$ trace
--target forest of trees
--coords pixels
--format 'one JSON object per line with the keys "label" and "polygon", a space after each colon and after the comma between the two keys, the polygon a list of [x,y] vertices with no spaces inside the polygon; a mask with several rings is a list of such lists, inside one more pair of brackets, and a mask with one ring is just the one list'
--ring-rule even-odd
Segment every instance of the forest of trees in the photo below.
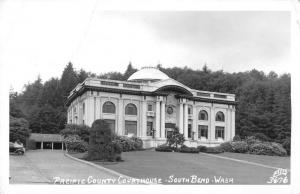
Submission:
{"label": "forest of trees", "polygon": [[[157,65],[158,68],[172,78],[193,89],[236,94],[236,99],[238,103],[236,107],[236,133],[242,137],[260,133],[275,141],[280,142],[290,138],[291,134],[291,88],[290,90],[291,81],[290,74],[277,75],[275,72],[265,73],[254,69],[250,71],[235,73],[228,73],[221,71],[212,71],[205,64],[201,70],[194,70],[186,67],[182,68],[177,67],[167,68]],[[36,81],[25,85],[25,89],[22,93],[10,92],[10,113],[11,123],[21,119],[24,125],[28,124],[28,128],[31,132],[40,133],[59,133],[64,127],[66,123],[66,112],[67,108],[65,104],[68,94],[76,85],[88,77],[94,77],[118,80],[127,80],[128,77],[137,70],[131,63],[127,66],[127,70],[123,73],[119,72],[110,72],[98,75],[81,69],[77,71],[74,69],[71,61],[65,68],[60,78],[53,78],[44,82],[38,77]]]}

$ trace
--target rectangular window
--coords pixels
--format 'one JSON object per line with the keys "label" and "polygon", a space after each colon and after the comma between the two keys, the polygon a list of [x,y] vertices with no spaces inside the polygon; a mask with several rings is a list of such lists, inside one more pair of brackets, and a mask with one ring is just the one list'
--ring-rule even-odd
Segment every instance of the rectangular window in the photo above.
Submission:
{"label": "rectangular window", "polygon": [[85,103],[83,103],[82,106],[82,112],[84,116],[85,114]]}
{"label": "rectangular window", "polygon": [[153,134],[153,129],[152,131],[153,127],[153,122],[147,122],[147,136],[152,136]]}
{"label": "rectangular window", "polygon": [[224,127],[216,126],[215,131],[215,137],[216,139],[220,138],[224,139]]}
{"label": "rectangular window", "polygon": [[153,109],[152,104],[148,104],[148,111],[153,111]]}
{"label": "rectangular window", "polygon": [[119,86],[119,84],[115,82],[103,81],[100,82],[102,86],[103,85],[114,86]]}
{"label": "rectangular window", "polygon": [[197,96],[210,97],[210,93],[198,92],[197,91]]}
{"label": "rectangular window", "polygon": [[114,133],[115,133],[115,120],[111,119],[105,119],[105,121],[107,124],[110,130]]}
{"label": "rectangular window", "polygon": [[140,89],[140,85],[129,84],[125,84],[124,82],[123,87],[130,88]]}
{"label": "rectangular window", "polygon": [[190,107],[188,107],[188,114],[191,115],[192,113],[192,108]]}
{"label": "rectangular window", "polygon": [[192,138],[192,124],[188,124],[188,138]]}
{"label": "rectangular window", "polygon": [[208,138],[208,126],[206,125],[198,125],[198,138],[204,137]]}
{"label": "rectangular window", "polygon": [[125,135],[130,135],[137,136],[137,122],[135,121],[125,121]]}
{"label": "rectangular window", "polygon": [[217,98],[222,98],[226,99],[228,97],[226,95],[214,94],[214,97]]}

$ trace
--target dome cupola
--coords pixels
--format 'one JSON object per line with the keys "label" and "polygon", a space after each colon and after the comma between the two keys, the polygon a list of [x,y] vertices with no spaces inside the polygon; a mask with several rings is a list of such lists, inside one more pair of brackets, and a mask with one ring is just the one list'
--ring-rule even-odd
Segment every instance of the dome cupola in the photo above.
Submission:
{"label": "dome cupola", "polygon": [[169,79],[169,78],[166,74],[162,72],[158,69],[155,67],[143,67],[142,69],[132,74],[128,79],[128,81],[145,82],[152,82]]}

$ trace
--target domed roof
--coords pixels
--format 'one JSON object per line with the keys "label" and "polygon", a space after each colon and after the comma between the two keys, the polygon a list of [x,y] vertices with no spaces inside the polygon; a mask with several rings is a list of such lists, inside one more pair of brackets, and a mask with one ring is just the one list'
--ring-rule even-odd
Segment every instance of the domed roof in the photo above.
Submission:
{"label": "domed roof", "polygon": [[157,81],[162,80],[169,79],[169,78],[166,74],[162,72],[158,69],[154,67],[143,67],[142,69],[132,74],[128,79],[128,81]]}

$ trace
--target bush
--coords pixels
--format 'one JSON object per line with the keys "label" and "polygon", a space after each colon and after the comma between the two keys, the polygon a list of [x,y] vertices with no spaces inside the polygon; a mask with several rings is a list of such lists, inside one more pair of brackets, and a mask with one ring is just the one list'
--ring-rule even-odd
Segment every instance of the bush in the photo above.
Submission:
{"label": "bush", "polygon": [[279,156],[286,156],[287,154],[286,150],[279,144],[277,143],[271,142],[273,143],[267,142],[259,142],[261,143],[256,143],[249,146],[249,153],[253,154],[262,155]]}
{"label": "bush", "polygon": [[232,152],[233,151],[232,144],[232,143],[228,141],[228,142],[221,143],[220,146],[224,152]]}
{"label": "bush", "polygon": [[215,146],[217,147],[206,147],[205,151],[202,152],[215,154],[222,153],[224,152],[222,148],[219,146]]}
{"label": "bush", "polygon": [[282,144],[283,148],[287,151],[287,155],[290,155],[291,153],[291,147],[290,142],[291,144],[290,139],[285,139]]}
{"label": "bush", "polygon": [[175,147],[177,151],[178,147],[178,146],[182,146],[185,140],[183,134],[180,133],[178,127],[175,127],[174,130],[171,135],[167,137],[167,144],[171,147]]}
{"label": "bush", "polygon": [[90,131],[89,144],[87,160],[91,160],[110,161],[120,161],[121,159],[121,145],[117,142],[113,141],[114,139],[114,135],[108,126],[108,124],[104,121],[106,120],[97,119],[99,120],[95,120]]}
{"label": "bush", "polygon": [[264,134],[262,133],[256,133],[255,132],[254,137],[259,140],[264,142],[269,141],[271,141],[271,139]]}
{"label": "bush", "polygon": [[180,147],[179,152],[186,153],[199,153],[199,149],[194,147],[181,146],[181,149]]}
{"label": "bush", "polygon": [[68,124],[67,124],[64,129],[60,131],[60,134],[65,138],[69,136],[70,135],[77,135],[83,140],[87,142],[89,142],[89,133],[90,127],[89,127],[85,125]]}
{"label": "bush", "polygon": [[196,148],[200,151],[198,152],[206,152],[207,147],[205,146],[199,145],[201,146],[199,146]]}
{"label": "bush", "polygon": [[66,149],[70,152],[84,152],[88,150],[88,143],[82,140],[81,139],[78,135],[70,135],[64,139],[64,142],[66,146]]}
{"label": "bush", "polygon": [[233,142],[231,143],[232,149],[232,151],[238,153],[244,153],[248,152],[248,144],[246,142],[242,141],[235,141],[237,142]]}
{"label": "bush", "polygon": [[169,146],[165,145],[161,145],[157,147],[156,146],[155,151],[164,152],[173,152],[173,149]]}
{"label": "bush", "polygon": [[241,137],[239,135],[235,135],[233,138],[233,141],[241,141]]}
{"label": "bush", "polygon": [[140,138],[134,137],[119,136],[115,136],[114,138],[114,142],[118,143],[120,146],[123,152],[133,151],[142,150],[143,148],[143,142]]}
{"label": "bush", "polygon": [[249,146],[257,143],[261,143],[262,142],[253,136],[246,136],[245,141],[248,145]]}

